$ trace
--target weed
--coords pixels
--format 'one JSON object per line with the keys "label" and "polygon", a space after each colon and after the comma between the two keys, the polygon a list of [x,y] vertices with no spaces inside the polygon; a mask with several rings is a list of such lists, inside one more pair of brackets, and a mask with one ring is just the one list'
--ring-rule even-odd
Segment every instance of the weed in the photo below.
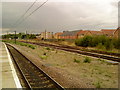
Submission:
{"label": "weed", "polygon": [[97,73],[100,74],[102,74],[102,72]]}
{"label": "weed", "polygon": [[42,59],[46,59],[48,57],[44,55],[43,55],[39,57]]}
{"label": "weed", "polygon": [[56,52],[57,53],[58,53],[57,49]]}
{"label": "weed", "polygon": [[112,78],[111,77],[111,76],[106,74],[105,76],[108,77]]}
{"label": "weed", "polygon": [[102,61],[99,57],[98,60],[98,61]]}
{"label": "weed", "polygon": [[96,88],[101,88],[100,82],[99,81],[94,84]]}
{"label": "weed", "polygon": [[36,48],[32,45],[28,45],[28,47],[32,48],[30,49],[34,49]]}
{"label": "weed", "polygon": [[90,63],[91,61],[92,60],[88,57],[85,57],[84,61],[82,62],[86,63]]}
{"label": "weed", "polygon": [[74,59],[74,62],[79,63],[80,63],[80,60]]}
{"label": "weed", "polygon": [[49,47],[45,47],[46,50],[50,50],[50,48]]}
{"label": "weed", "polygon": [[44,52],[43,55],[47,55],[48,54]]}
{"label": "weed", "polygon": [[36,49],[34,48],[36,47],[30,44],[25,43],[17,41],[16,40],[16,44],[14,41],[10,40],[6,41],[8,40],[4,40],[4,42],[12,43],[18,45],[24,46],[28,47],[32,49]]}

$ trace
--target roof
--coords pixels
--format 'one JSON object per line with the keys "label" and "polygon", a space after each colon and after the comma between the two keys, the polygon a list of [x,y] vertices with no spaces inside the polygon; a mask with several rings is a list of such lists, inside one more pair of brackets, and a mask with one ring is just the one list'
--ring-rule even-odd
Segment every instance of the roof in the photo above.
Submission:
{"label": "roof", "polygon": [[87,30],[83,31],[82,29],[79,33],[78,31],[78,35],[83,35],[87,33],[88,32],[90,31]]}
{"label": "roof", "polygon": [[76,34],[82,30],[77,30],[75,31],[64,31],[63,34],[59,35],[62,36],[73,36],[78,35]]}
{"label": "roof", "polygon": [[100,30],[104,33],[103,34],[107,35],[106,34],[109,36],[112,36],[116,30],[117,29],[104,29]]}
{"label": "roof", "polygon": [[118,33],[118,29],[120,33],[120,27],[119,27],[114,31],[114,35],[117,31]]}
{"label": "roof", "polygon": [[59,32],[55,33],[55,35],[59,35],[64,34],[62,32]]}
{"label": "roof", "polygon": [[103,32],[101,31],[91,31],[89,32],[93,35],[103,35]]}

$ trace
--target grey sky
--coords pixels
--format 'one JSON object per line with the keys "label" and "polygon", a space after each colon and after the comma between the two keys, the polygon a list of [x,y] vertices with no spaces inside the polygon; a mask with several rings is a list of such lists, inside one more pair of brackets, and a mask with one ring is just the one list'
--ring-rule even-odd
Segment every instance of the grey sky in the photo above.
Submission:
{"label": "grey sky", "polygon": [[[69,2],[69,0],[65,1],[67,2],[61,1],[61,2],[59,1],[49,0],[46,4],[32,15],[21,24],[15,27],[12,27],[12,25],[16,22],[17,18],[18,20],[33,2],[3,2],[2,5],[2,28],[3,33],[7,32],[8,31],[12,31],[16,30],[18,32],[25,32],[26,30],[31,33],[36,32],[34,33],[39,33],[45,31],[45,28],[47,31],[58,32],[66,30],[76,30],[80,29],[91,30],[99,30],[103,28],[117,28],[118,26],[118,0],[76,0],[79,2]],[[33,10],[43,3],[44,2],[37,2],[34,6],[28,13],[32,12]]]}

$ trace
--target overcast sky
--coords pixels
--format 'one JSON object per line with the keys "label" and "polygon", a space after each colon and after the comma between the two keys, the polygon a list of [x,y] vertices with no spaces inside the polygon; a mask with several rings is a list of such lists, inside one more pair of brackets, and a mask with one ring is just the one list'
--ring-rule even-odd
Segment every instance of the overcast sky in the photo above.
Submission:
{"label": "overcast sky", "polygon": [[[55,32],[61,32],[65,30],[81,30],[79,29],[88,30],[99,30],[105,28],[117,28],[118,26],[118,1],[120,0],[76,0],[76,3],[75,0],[48,0],[48,2],[42,7],[34,13],[24,21],[21,24],[15,25],[16,21],[21,17],[30,6],[33,2],[28,2],[28,0],[25,1],[27,2],[17,2],[13,1],[15,2],[4,2],[2,4],[2,29],[3,33],[7,32],[12,32],[16,30],[18,32],[25,32],[26,30],[30,33],[39,33],[45,31],[46,28],[46,31]],[[26,16],[43,3],[45,0],[38,0],[36,3],[30,10],[26,15]],[[44,1],[43,2],[39,2],[42,1]],[[35,0],[31,0],[33,1]]]}

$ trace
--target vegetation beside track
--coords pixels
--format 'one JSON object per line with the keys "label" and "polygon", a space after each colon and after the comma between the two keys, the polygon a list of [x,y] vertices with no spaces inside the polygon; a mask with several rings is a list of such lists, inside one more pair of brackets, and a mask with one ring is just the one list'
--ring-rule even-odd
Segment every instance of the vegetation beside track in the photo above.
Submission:
{"label": "vegetation beside track", "polygon": [[37,48],[35,46],[30,44],[17,41],[16,40],[16,44],[15,41],[11,40],[2,40],[2,42],[4,42],[14,44],[24,46],[28,47],[32,49],[33,49]]}
{"label": "vegetation beside track", "polygon": [[[63,75],[61,79],[59,75],[55,78],[58,79],[63,83],[64,79],[66,80],[67,78],[68,77],[72,78],[72,84],[77,82],[81,84],[81,81],[86,85],[90,86],[88,87],[105,88],[113,88],[117,87],[118,83],[118,65],[113,64],[103,59],[90,57],[67,52],[65,51],[54,49],[53,49],[49,47],[36,46],[35,50],[31,49],[30,48],[18,45],[15,46],[17,46],[21,49],[19,50],[24,50],[27,54],[30,59],[31,57],[29,56],[34,56],[33,59],[34,60],[38,60],[37,63],[40,61],[41,63],[47,67],[52,68],[52,71],[54,67],[55,71],[52,72],[57,73],[57,72],[61,73]],[[31,53],[32,52],[34,53]],[[48,71],[49,73],[49,70]],[[60,78],[57,78],[58,77]],[[79,81],[76,81],[77,80]]]}
{"label": "vegetation beside track", "polygon": [[86,36],[80,39],[77,39],[75,42],[75,43],[77,46],[88,47],[95,47],[99,49],[107,50],[111,50],[115,48],[116,49],[120,49],[120,39],[118,39],[107,37],[103,35],[101,36]]}

